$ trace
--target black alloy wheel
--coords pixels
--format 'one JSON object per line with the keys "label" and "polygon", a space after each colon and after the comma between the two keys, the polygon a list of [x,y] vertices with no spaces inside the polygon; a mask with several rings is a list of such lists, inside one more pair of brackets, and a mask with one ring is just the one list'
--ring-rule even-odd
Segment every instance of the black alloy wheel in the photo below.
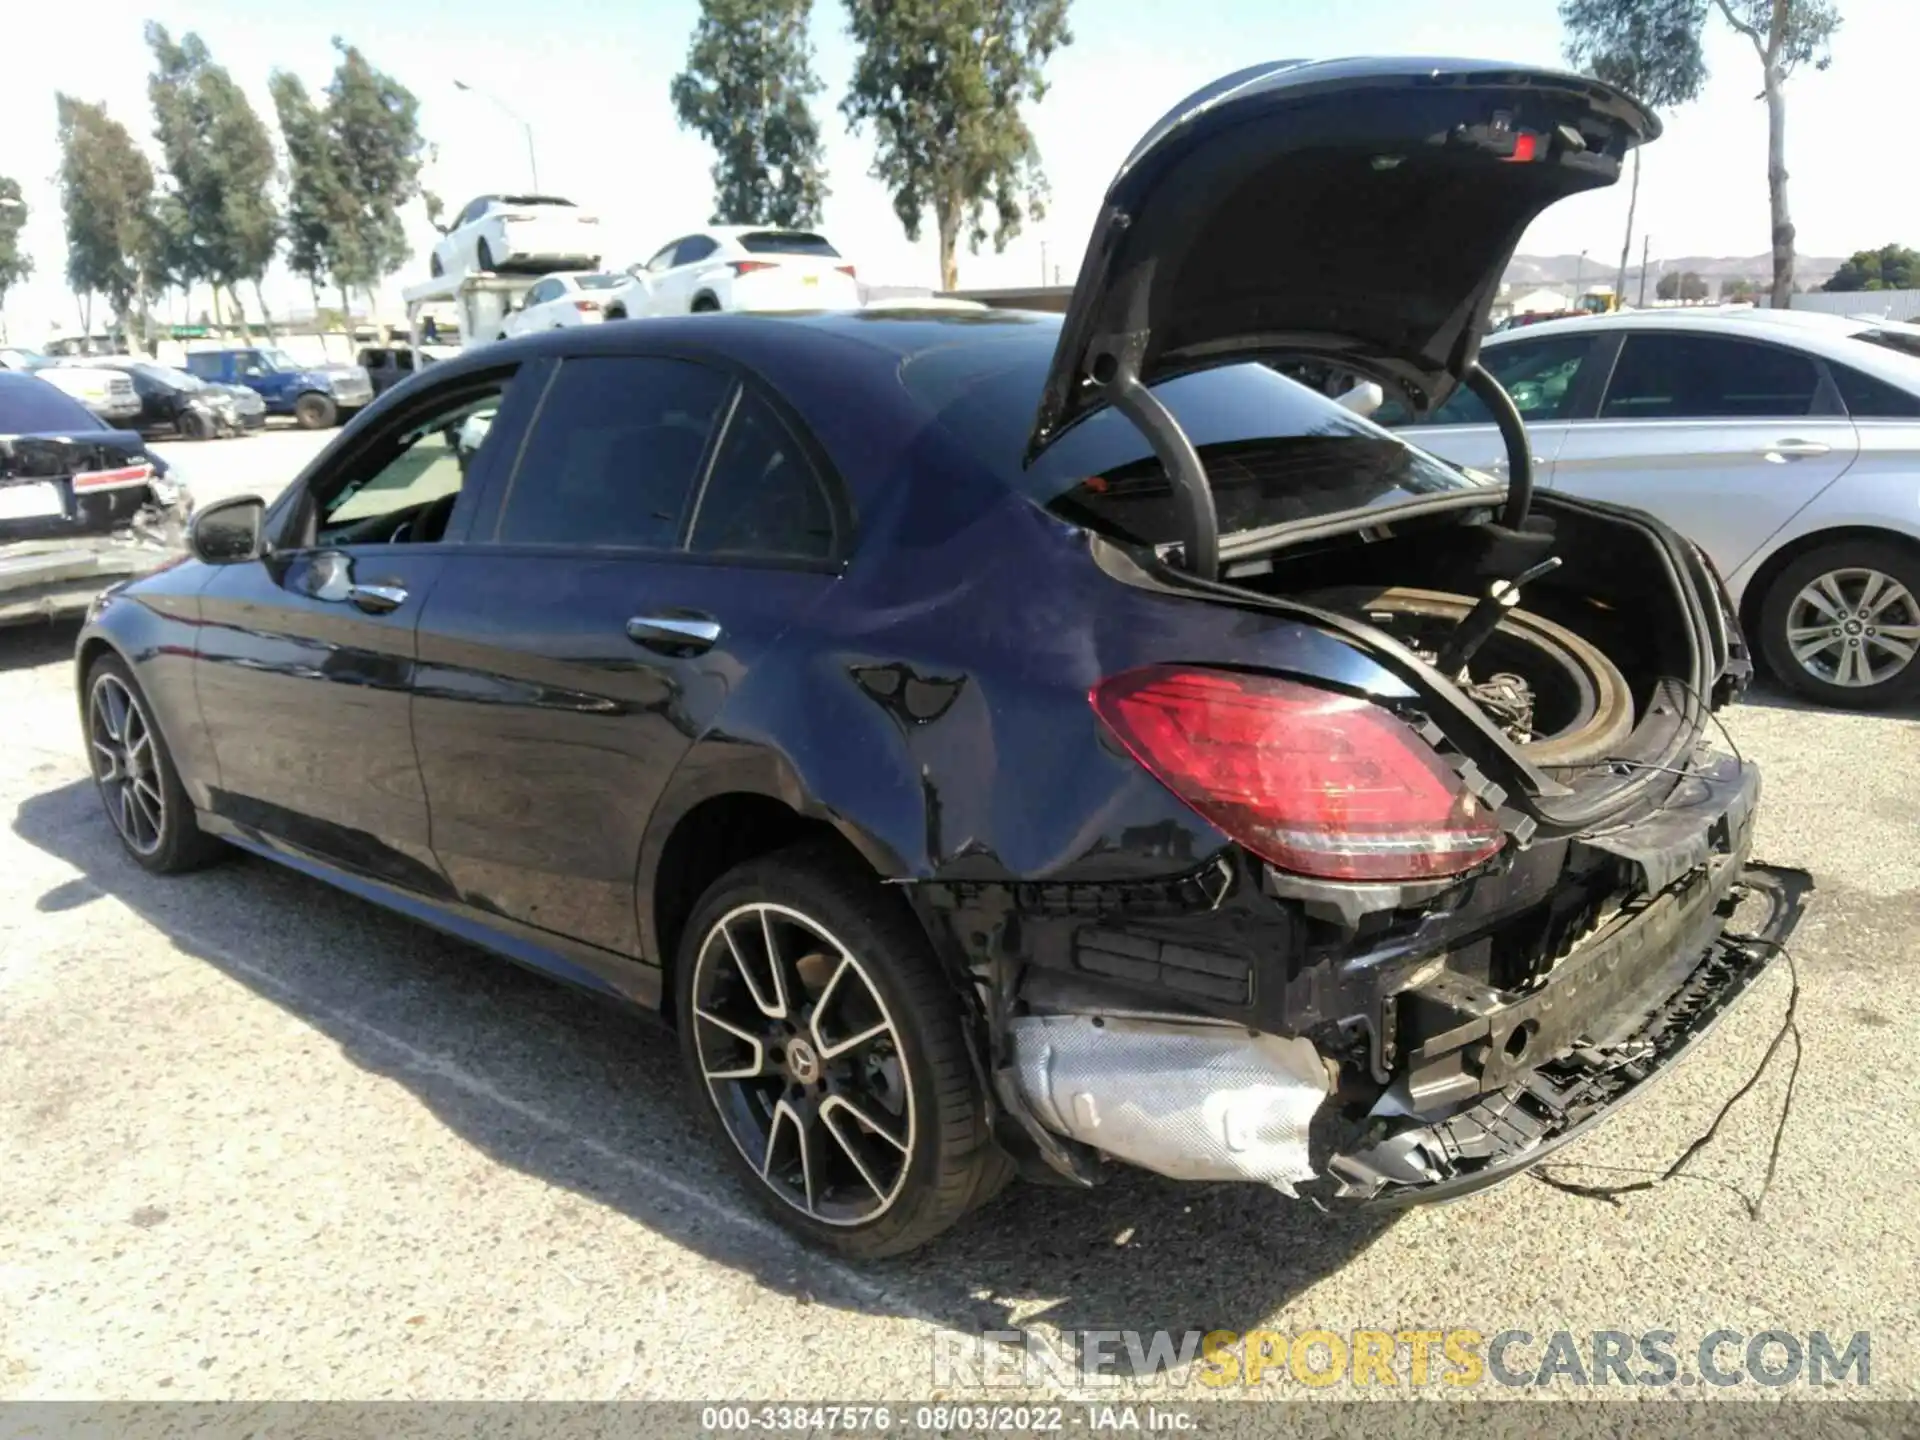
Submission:
{"label": "black alloy wheel", "polygon": [[176,873],[199,867],[220,854],[223,846],[199,829],[192,806],[143,694],[118,656],[103,656],[89,669],[83,715],[92,772],[104,808],[127,853],[144,868],[155,873]]}
{"label": "black alloy wheel", "polygon": [[775,1218],[810,1239],[862,1259],[902,1253],[927,1242],[997,1190],[1011,1169],[988,1135],[987,1110],[962,1028],[960,1001],[903,902],[843,858],[817,847],[802,847],[738,867],[708,890],[686,930],[676,971],[677,1011],[688,1074],[746,1181]]}

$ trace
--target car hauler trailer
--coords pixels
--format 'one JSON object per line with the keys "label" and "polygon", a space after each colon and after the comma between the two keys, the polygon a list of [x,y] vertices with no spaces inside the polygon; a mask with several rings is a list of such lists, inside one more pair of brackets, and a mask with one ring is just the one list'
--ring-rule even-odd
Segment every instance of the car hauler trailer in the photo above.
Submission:
{"label": "car hauler trailer", "polygon": [[[542,276],[483,273],[433,279],[403,290],[413,348],[455,345],[464,349],[501,338],[506,316]],[[441,317],[447,316],[458,336],[446,334],[447,324]]]}

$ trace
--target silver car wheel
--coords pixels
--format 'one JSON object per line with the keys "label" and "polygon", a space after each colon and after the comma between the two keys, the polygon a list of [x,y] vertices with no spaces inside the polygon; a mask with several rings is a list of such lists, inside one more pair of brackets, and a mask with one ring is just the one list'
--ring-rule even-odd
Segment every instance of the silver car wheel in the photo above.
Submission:
{"label": "silver car wheel", "polygon": [[166,805],[152,728],[137,699],[118,677],[108,672],[97,677],[88,704],[88,734],[93,772],[107,813],[126,844],[139,855],[150,856],[159,849],[165,829]]}
{"label": "silver car wheel", "polygon": [[759,902],[735,908],[716,922],[702,942],[691,978],[696,1052],[708,1093],[731,1139],[771,1191],[794,1209],[824,1224],[848,1228],[874,1222],[896,1202],[906,1185],[916,1137],[911,1079],[899,1031],[878,988],[860,960],[818,923],[791,907]]}
{"label": "silver car wheel", "polygon": [[1905,585],[1875,568],[1854,567],[1834,570],[1815,578],[1798,592],[1788,610],[1785,635],[1793,656],[1807,673],[1826,683],[1852,689],[1884,684],[1905,670],[1920,649],[1920,605]]}

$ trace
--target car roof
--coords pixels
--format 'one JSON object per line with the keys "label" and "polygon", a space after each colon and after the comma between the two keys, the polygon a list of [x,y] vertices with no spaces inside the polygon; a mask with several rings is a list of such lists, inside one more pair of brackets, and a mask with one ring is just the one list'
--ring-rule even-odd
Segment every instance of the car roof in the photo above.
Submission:
{"label": "car roof", "polygon": [[1037,373],[1033,402],[1039,401],[1038,378],[1058,342],[1060,315],[1007,310],[889,309],[809,312],[726,313],[646,318],[542,331],[469,348],[430,367],[435,384],[458,382],[460,377],[542,357],[646,354],[730,362],[757,373],[782,393],[817,390],[821,376],[830,376],[837,392],[902,397],[901,372],[918,357],[936,349],[959,360],[961,352],[975,348],[994,351],[995,359],[982,359],[982,369],[997,363],[1032,363]]}
{"label": "car roof", "polygon": [[712,225],[691,233],[702,234],[724,239],[735,239],[744,235],[765,233],[810,235],[825,239],[825,231],[815,227],[769,223],[742,225]]}
{"label": "car roof", "polygon": [[[1785,345],[1870,374],[1913,393],[1920,393],[1920,358],[1853,338],[1862,332],[1892,327],[1895,322],[1848,321],[1846,317],[1827,316],[1814,321],[1814,312],[1783,312],[1764,319],[1770,312],[1748,307],[1686,307],[1660,310],[1634,310],[1545,321],[1487,336],[1483,347],[1492,350],[1527,341],[1571,335],[1601,335],[1618,332],[1667,332],[1722,335]],[[1797,313],[1798,321],[1786,318]]]}

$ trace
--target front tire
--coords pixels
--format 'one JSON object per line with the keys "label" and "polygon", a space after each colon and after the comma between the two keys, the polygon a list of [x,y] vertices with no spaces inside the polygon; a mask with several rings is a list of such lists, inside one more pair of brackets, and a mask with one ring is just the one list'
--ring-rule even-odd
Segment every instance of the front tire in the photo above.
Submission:
{"label": "front tire", "polygon": [[1883,541],[1857,540],[1823,546],[1789,563],[1774,579],[1761,603],[1759,637],[1760,649],[1775,677],[1796,692],[1828,706],[1871,710],[1920,695],[1920,558],[1901,546]]}
{"label": "front tire", "polygon": [[720,311],[721,307],[716,297],[709,294],[702,294],[694,299],[691,306],[691,313],[715,313]]}
{"label": "front tire", "polygon": [[444,276],[444,264],[437,251],[430,256],[430,275],[434,278],[440,278]]}
{"label": "front tire", "polygon": [[722,876],[699,902],[680,943],[675,988],[681,1045],[692,1088],[744,1182],[776,1220],[809,1240],[862,1260],[900,1254],[930,1242],[1004,1182],[1011,1167],[990,1138],[987,1106],[966,1041],[959,998],[905,904],[854,863],[821,846],[804,845],[747,863]]}
{"label": "front tire", "polygon": [[222,854],[221,842],[199,830],[193,807],[145,697],[125,663],[111,653],[96,660],[87,673],[83,719],[91,769],[105,810],[128,855],[141,867],[155,874],[175,874],[201,867]]}
{"label": "front tire", "polygon": [[300,396],[295,403],[294,416],[299,428],[311,430],[331,427],[337,420],[337,408],[330,397],[312,392]]}

